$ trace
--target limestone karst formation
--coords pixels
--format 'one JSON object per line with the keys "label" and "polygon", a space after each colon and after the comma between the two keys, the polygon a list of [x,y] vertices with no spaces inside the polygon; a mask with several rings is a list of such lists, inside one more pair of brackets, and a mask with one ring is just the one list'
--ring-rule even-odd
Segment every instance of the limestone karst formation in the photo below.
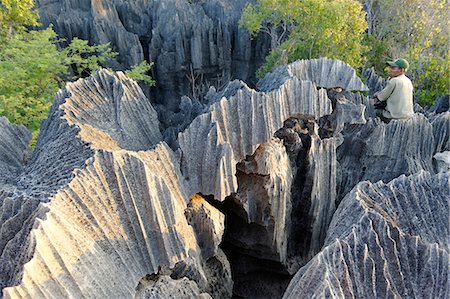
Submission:
{"label": "limestone karst formation", "polygon": [[323,58],[296,62],[276,70],[258,83],[256,90],[239,80],[232,81],[222,89],[210,92],[197,117],[192,120],[187,116],[185,127],[169,145],[164,140],[167,128],[161,124],[157,112],[137,84],[120,72],[98,71],[90,77],[69,84],[57,93],[48,117],[43,123],[35,151],[31,153],[27,145],[31,137],[26,129],[0,118],[0,285],[4,298],[193,298],[268,297],[304,298],[308,297],[365,298],[394,297],[448,297],[448,269],[450,174],[438,166],[450,151],[450,111],[417,113],[412,118],[384,124],[374,117],[367,91],[382,86],[379,80],[369,80],[367,87],[351,67],[340,61]]}
{"label": "limestone karst formation", "polygon": [[95,44],[110,43],[113,50],[120,54],[117,58],[109,62],[109,66],[119,69],[127,68],[137,64],[146,59],[154,62],[153,75],[159,97],[151,97],[153,101],[164,104],[165,108],[173,111],[178,108],[179,98],[191,91],[192,75],[198,75],[197,83],[204,83],[206,89],[211,85],[219,86],[227,84],[230,78],[238,78],[246,81],[253,80],[256,67],[262,63],[269,50],[270,42],[267,37],[261,36],[252,41],[245,29],[237,26],[243,8],[248,0],[188,0],[166,0],[162,1],[146,0],[114,0],[110,1],[90,0],[63,0],[59,1],[47,0],[36,0],[36,6],[39,11],[44,26],[52,24],[59,35],[70,41],[74,37],[83,38]]}

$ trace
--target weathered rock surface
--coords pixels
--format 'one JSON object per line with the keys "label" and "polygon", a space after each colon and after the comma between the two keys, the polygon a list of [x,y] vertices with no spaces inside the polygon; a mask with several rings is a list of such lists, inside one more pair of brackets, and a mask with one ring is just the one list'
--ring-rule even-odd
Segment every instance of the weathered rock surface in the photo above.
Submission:
{"label": "weathered rock surface", "polygon": [[450,151],[446,151],[435,154],[433,157],[435,162],[435,171],[438,172],[449,172],[450,170]]}
{"label": "weathered rock surface", "polygon": [[448,172],[435,175],[423,171],[409,177],[401,176],[387,184],[364,182],[360,183],[345,197],[334,216],[328,232],[324,249],[296,274],[285,293],[284,298],[310,298],[314,297],[345,298],[447,298],[449,293],[448,279],[449,239],[448,221],[449,217],[450,177]]}
{"label": "weathered rock surface", "polygon": [[[179,157],[164,143],[158,143],[162,137],[159,131],[156,113],[136,83],[128,79],[121,73],[112,74],[103,70],[88,78],[68,85],[57,94],[49,117],[45,122],[33,156],[20,175],[16,185],[0,192],[0,201],[2,208],[0,228],[1,240],[1,281],[4,295],[9,298],[85,297],[94,298],[117,297],[134,297],[139,280],[149,274],[156,273],[161,266],[172,268],[179,277],[188,277],[196,282],[202,290],[211,291],[214,297],[231,297],[232,285],[228,262],[216,245],[209,251],[208,258],[203,258],[199,242],[210,237],[207,233],[215,230],[218,245],[223,231],[223,216],[211,206],[208,210],[216,215],[214,221],[205,219],[204,230],[195,231],[188,223],[184,213],[188,200],[186,183],[180,172]],[[223,287],[211,289],[212,280]],[[194,213],[197,220],[202,217]]]}
{"label": "weathered rock surface", "polygon": [[[432,171],[432,158],[435,153],[435,139],[432,125],[426,117],[420,114],[415,114],[412,118],[405,120],[394,120],[386,124],[377,119],[370,119],[365,125],[349,128],[343,132],[344,136],[343,144],[338,149],[338,158],[340,165],[340,174],[339,193],[341,198],[347,194],[359,181],[368,180],[375,182],[382,179],[385,183],[402,174],[412,174],[421,170]],[[436,138],[441,138],[442,129],[436,129]]]}
{"label": "weathered rock surface", "polygon": [[212,298],[208,293],[201,293],[196,283],[193,281],[185,277],[181,279],[176,280],[166,275],[151,275],[141,280],[138,288],[138,292],[134,298],[139,299],[161,299],[172,298],[189,299],[193,298],[200,299],[208,299]]}
{"label": "weathered rock surface", "polygon": [[355,70],[345,63],[341,61],[324,58],[319,59],[303,60],[297,61],[288,65],[279,67],[259,81],[257,85],[260,90],[267,91],[277,88],[283,84],[286,80],[294,76],[300,80],[302,80],[314,82],[317,86],[325,88],[334,88],[339,87],[348,91],[368,91],[367,87],[356,74]]}
{"label": "weathered rock surface", "polygon": [[[344,95],[341,88],[340,97],[333,96],[331,100],[325,95],[326,89],[317,89],[316,82],[302,81],[295,74],[277,80],[267,81],[264,86],[266,90],[258,93],[252,91],[242,83],[233,82],[218,96],[211,95],[212,104],[209,113],[219,125],[211,126],[210,118],[203,121],[206,132],[196,128],[198,117],[179,137],[179,144],[183,154],[196,152],[195,160],[182,159],[182,168],[191,184],[189,172],[203,175],[194,179],[194,185],[203,184],[198,190],[217,199],[226,199],[220,206],[230,218],[225,239],[228,254],[231,258],[233,274],[236,282],[235,294],[239,296],[280,296],[287,279],[321,249],[328,225],[335,209],[336,189],[336,148],[340,141],[339,134],[345,123],[362,124],[366,122],[364,115],[365,108],[360,97],[348,92]],[[357,82],[354,71],[344,64],[337,64],[331,60],[321,59],[321,67],[311,78],[325,85],[338,86],[343,82],[321,82],[327,72],[333,72]],[[200,147],[202,136],[208,136],[207,144],[217,151],[215,136],[224,136],[222,143],[226,142],[230,149],[238,149],[229,154],[218,152],[210,154]],[[232,171],[230,175],[221,174],[211,175],[210,170],[218,171],[216,165],[224,166],[222,171]],[[296,64],[298,74],[306,73],[300,68],[310,69],[310,64]],[[245,109],[244,98],[251,99],[253,110]],[[300,92],[306,83],[313,87],[310,93]],[[322,93],[327,102],[318,101],[316,105],[317,93]],[[214,154],[221,158],[220,162],[208,162]],[[275,280],[267,279],[270,275],[278,276]],[[238,100],[238,108],[231,106]],[[283,130],[277,131],[282,125],[285,119]],[[274,104],[266,105],[273,98]],[[309,108],[301,106],[309,102]],[[324,123],[325,127],[319,127],[318,123]],[[299,81],[301,85],[290,85]],[[360,80],[361,88],[366,89]],[[186,136],[191,136],[189,140],[185,141]],[[216,188],[206,187],[205,183]],[[283,140],[283,147],[278,138]],[[248,150],[251,143],[256,143]],[[228,154],[233,160],[229,162]],[[259,101],[263,107],[257,105]],[[201,174],[207,170],[206,175]]]}
{"label": "weathered rock surface", "polygon": [[289,79],[278,89],[267,93],[257,92],[245,86],[228,98],[223,98],[211,106],[210,111],[197,117],[185,131],[179,134],[178,142],[183,153],[182,164],[182,171],[188,181],[191,189],[206,195],[211,195],[220,200],[237,191],[236,170],[236,164],[247,156],[252,154],[260,144],[268,142],[278,128],[282,127],[283,121],[291,116],[299,114],[306,114],[320,117],[327,114],[331,114],[331,101],[327,98],[325,90],[317,90],[315,85],[309,81],[301,81],[296,78]]}
{"label": "weathered rock surface", "polygon": [[445,112],[440,114],[431,116],[430,120],[433,127],[434,145],[434,153],[437,153],[445,151],[450,151],[450,112]]}
{"label": "weathered rock surface", "polygon": [[0,117],[0,173],[3,173],[0,177],[0,188],[11,179],[17,176],[21,172],[28,154],[28,145],[31,139],[31,133],[23,126],[11,125],[5,117]]}
{"label": "weathered rock surface", "polygon": [[203,256],[206,260],[214,256],[217,252],[219,248],[225,228],[224,225],[225,216],[211,205],[202,197],[196,194],[197,195],[192,196],[185,211],[185,215],[189,224],[193,227],[198,237],[199,247],[201,248]]}
{"label": "weathered rock surface", "polygon": [[[262,63],[269,50],[270,42],[268,36],[262,35],[253,41],[250,40],[248,32],[237,24],[246,0],[232,1],[221,0],[207,1],[168,0],[161,1],[151,0],[113,1],[85,0],[76,1],[66,0],[62,1],[38,0],[35,4],[39,10],[42,23],[46,26],[53,24],[56,31],[61,37],[70,40],[74,37],[86,39],[95,44],[110,42],[113,49],[120,54],[116,60],[112,60],[108,65],[121,69],[131,67],[144,59],[154,61],[153,76],[157,81],[155,101],[162,103],[172,111],[176,110],[181,96],[189,94],[193,83],[197,88],[203,85],[225,85],[230,78],[238,78],[246,81],[252,78],[256,68]],[[187,79],[191,75],[197,76],[197,80]]]}
{"label": "weathered rock surface", "polygon": [[[443,283],[445,261],[448,257],[448,228],[442,229],[448,215],[449,172],[437,164],[449,149],[450,112],[417,114],[413,118],[385,124],[374,118],[370,100],[359,92],[367,89],[346,64],[327,59],[295,62],[269,75],[257,91],[237,79],[218,91],[212,88],[203,103],[183,98],[181,108],[165,120],[174,122],[172,130],[163,130],[155,110],[137,84],[123,75],[102,70],[89,78],[68,85],[57,94],[48,119],[44,121],[35,152],[30,159],[26,158],[27,132],[0,120],[0,146],[0,166],[9,172],[0,178],[0,199],[0,284],[6,297],[90,297],[174,297],[229,298],[232,294],[243,297],[280,297],[294,274],[300,269],[285,296],[307,297],[317,290],[317,296],[366,295],[370,297],[387,294],[416,294],[423,285],[431,285],[432,291]],[[413,264],[429,258],[442,271],[428,275]],[[366,273],[376,280],[366,289]],[[132,27],[132,19],[119,14],[122,21]],[[19,145],[10,142],[15,135],[23,139]],[[406,276],[419,278],[420,282],[407,282]],[[104,5],[113,9],[120,2],[112,2]],[[171,139],[170,148],[162,139]],[[430,174],[440,168],[440,175]],[[445,289],[436,296],[449,293]]]}
{"label": "weathered rock surface", "polygon": [[380,91],[384,88],[386,84],[386,80],[385,80],[381,77],[377,75],[374,68],[369,68],[371,69],[363,69],[362,74],[366,80],[366,85],[368,86],[369,90],[369,98],[373,98],[374,93]]}
{"label": "weathered rock surface", "polygon": [[269,142],[258,147],[254,154],[237,164],[237,171],[238,191],[233,197],[233,201],[240,206],[243,213],[243,222],[251,225],[247,229],[243,229],[242,224],[234,230],[229,228],[228,237],[228,242],[234,243],[241,251],[259,258],[287,263],[287,253],[288,237],[290,229],[289,218],[291,211],[291,191],[293,180],[293,175],[288,156],[282,142],[278,139],[274,139]]}

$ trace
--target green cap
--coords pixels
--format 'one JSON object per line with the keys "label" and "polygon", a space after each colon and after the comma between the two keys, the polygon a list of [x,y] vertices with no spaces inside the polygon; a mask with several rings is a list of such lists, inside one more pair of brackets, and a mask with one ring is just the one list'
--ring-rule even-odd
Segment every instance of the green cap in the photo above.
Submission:
{"label": "green cap", "polygon": [[409,68],[409,64],[407,60],[403,59],[399,58],[401,59],[397,59],[394,61],[388,61],[385,63],[389,66],[394,67],[399,67],[404,69],[408,69]]}

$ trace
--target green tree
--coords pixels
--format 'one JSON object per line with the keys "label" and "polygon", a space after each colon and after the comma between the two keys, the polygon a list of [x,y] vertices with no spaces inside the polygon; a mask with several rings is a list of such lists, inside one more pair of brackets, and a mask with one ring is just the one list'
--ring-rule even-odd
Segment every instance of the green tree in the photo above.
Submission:
{"label": "green tree", "polygon": [[118,53],[112,51],[109,43],[98,45],[94,45],[92,46],[88,45],[88,41],[74,37],[69,45],[65,48],[62,51],[65,57],[64,64],[72,66],[73,70],[75,74],[73,78],[74,79],[80,78],[87,75],[100,68],[101,68],[101,64],[105,63],[109,59],[116,57]]}
{"label": "green tree", "polygon": [[385,66],[384,62],[388,59],[402,57],[407,59],[412,64],[408,73],[412,80],[415,88],[415,96],[422,105],[428,106],[434,103],[437,97],[444,94],[449,94],[449,81],[450,57],[449,53],[450,35],[450,21],[448,17],[449,5],[446,0],[364,0],[367,13],[368,31],[367,44],[371,49],[368,54],[367,66],[374,66],[378,73],[382,74]]}
{"label": "green tree", "polygon": [[153,65],[153,62],[149,63],[146,61],[144,61],[139,64],[133,67],[129,70],[125,71],[126,76],[136,81],[141,81],[146,83],[150,86],[154,86],[155,82],[152,78],[152,77],[148,75],[148,73]]}
{"label": "green tree", "polygon": [[276,66],[294,61],[298,59],[305,59],[318,58],[323,56],[343,60],[357,68],[363,65],[363,54],[365,47],[362,42],[367,25],[365,21],[365,14],[360,3],[352,0],[306,0],[302,1],[286,0],[257,0],[255,4],[249,4],[245,7],[239,24],[248,29],[253,38],[258,32],[265,32],[271,36],[272,46],[271,52],[266,58],[266,62],[257,72],[257,77],[261,78]]}
{"label": "green tree", "polygon": [[0,51],[0,115],[6,116],[11,122],[26,125],[32,131],[35,141],[39,128],[41,119],[45,117],[51,104],[51,100],[54,94],[58,89],[58,84],[61,80],[61,75],[67,71],[67,66],[61,63],[64,59],[63,53],[59,52],[52,40],[56,38],[56,34],[50,28],[40,31],[32,31],[16,34],[10,38]]}
{"label": "green tree", "polygon": [[0,39],[3,35],[3,38],[7,36],[10,37],[16,32],[25,30],[25,26],[38,26],[38,12],[33,10],[34,4],[33,0],[0,0]]}
{"label": "green tree", "polygon": [[[33,134],[32,145],[36,142],[41,120],[46,117],[54,95],[60,87],[64,85],[66,80],[74,80],[88,75],[101,67],[101,64],[118,55],[110,49],[109,44],[89,46],[86,40],[74,38],[68,46],[59,51],[57,44],[65,41],[58,38],[52,27],[40,31],[26,29],[27,27],[39,25],[37,12],[32,11],[33,5],[32,0],[19,1],[15,0],[3,0],[0,4],[0,18],[1,22],[0,39],[0,116],[6,116],[11,122],[26,125]],[[150,69],[151,65],[145,62],[134,67],[127,74],[136,80],[141,80],[151,85],[155,83],[147,73]],[[75,74],[72,76],[70,70]]]}

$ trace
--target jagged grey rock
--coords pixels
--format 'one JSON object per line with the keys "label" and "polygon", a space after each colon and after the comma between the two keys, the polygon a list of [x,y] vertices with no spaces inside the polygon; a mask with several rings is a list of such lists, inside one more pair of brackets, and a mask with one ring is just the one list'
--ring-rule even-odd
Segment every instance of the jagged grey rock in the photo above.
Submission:
{"label": "jagged grey rock", "polygon": [[40,209],[47,209],[44,220],[39,220],[32,234],[36,242],[33,258],[24,267],[24,274],[19,286],[5,289],[5,294],[9,297],[31,297],[36,298],[53,296],[101,298],[115,296],[123,298],[134,296],[135,287],[140,278],[150,273],[155,273],[160,265],[174,266],[176,262],[192,255],[197,251],[197,246],[192,228],[188,225],[183,212],[187,201],[182,180],[176,167],[174,155],[166,145],[161,144],[152,151],[135,153],[121,150],[113,152],[97,151],[83,170],[77,170],[74,179],[64,188],[60,189],[48,204],[41,205]]}
{"label": "jagged grey rock", "polygon": [[[223,0],[201,1],[173,0],[133,0],[129,1],[117,0],[104,2],[96,0],[62,1],[38,0],[35,5],[39,10],[43,26],[53,25],[60,37],[70,40],[74,37],[87,39],[94,44],[110,42],[113,49],[120,54],[118,58],[109,62],[109,65],[123,70],[140,62],[144,59],[154,61],[153,76],[156,80],[157,102],[162,103],[174,112],[177,108],[180,97],[189,93],[192,84],[200,85],[209,83],[218,86],[227,82],[231,78],[238,78],[246,81],[252,78],[257,67],[263,63],[270,46],[269,36],[262,34],[253,41],[249,38],[249,33],[238,25],[242,9],[248,0],[229,1]],[[198,78],[195,83],[187,78],[191,75],[191,70]]]}
{"label": "jagged grey rock", "polygon": [[422,170],[433,172],[432,159],[435,152],[434,145],[433,127],[425,116],[416,113],[412,118],[405,120],[392,120],[388,125],[377,119],[370,119],[365,125],[353,127],[344,131],[344,142],[338,149],[338,155],[340,179],[338,190],[339,198],[343,198],[357,183],[363,180],[369,180],[373,182],[380,180],[387,182],[402,174],[412,174]]}
{"label": "jagged grey rock", "polygon": [[18,191],[13,187],[2,187],[0,190],[0,290],[7,286],[16,285],[20,283],[20,279],[23,272],[23,265],[28,262],[34,249],[33,240],[29,240],[29,235],[34,223],[34,219],[38,216],[43,216],[37,209],[41,201],[34,197],[29,196],[23,192]]}
{"label": "jagged grey rock", "polygon": [[0,177],[0,188],[11,179],[17,176],[21,172],[29,153],[29,143],[31,139],[31,133],[22,125],[16,125],[12,124],[4,117],[0,117],[0,173],[2,174]]}
{"label": "jagged grey rock", "polygon": [[362,74],[363,76],[366,80],[366,84],[369,90],[369,98],[373,98],[374,93],[380,91],[384,88],[386,84],[386,80],[381,77],[377,75],[375,70],[373,67],[369,69],[363,69]]}
{"label": "jagged grey rock", "polygon": [[208,203],[204,198],[197,194],[192,196],[185,211],[185,215],[189,224],[192,226],[197,236],[204,260],[206,260],[216,255],[225,229],[224,224],[225,216],[215,208]]}
{"label": "jagged grey rock", "polygon": [[200,299],[209,299],[213,298],[209,294],[200,292],[199,288],[195,282],[185,277],[181,279],[176,280],[166,275],[154,275],[152,276],[146,277],[140,281],[139,292],[133,297],[136,299],[161,299],[172,298],[189,299],[193,298]]}
{"label": "jagged grey rock", "polygon": [[[92,148],[98,148],[109,150],[125,149],[135,151],[149,149],[163,138],[159,130],[159,123],[156,112],[137,84],[125,76],[121,71],[111,75],[107,70],[101,70],[93,77],[79,80],[75,83],[69,83],[62,92],[58,93],[57,97],[68,95],[68,97],[61,107],[66,112],[64,117],[70,125],[76,124],[80,129],[80,136],[85,142],[89,142]],[[92,92],[93,86],[103,86],[101,87]]]}
{"label": "jagged grey rock", "polygon": [[428,112],[433,113],[439,113],[450,112],[450,95],[446,94],[448,95],[443,95],[439,97],[435,104],[428,110]]}
{"label": "jagged grey rock", "polygon": [[[204,289],[211,289],[210,281],[215,280],[226,286],[211,295],[218,297],[231,296],[229,264],[218,249],[209,253],[209,259],[203,258],[197,240],[204,240],[203,231],[194,232],[184,216],[184,210],[188,202],[186,183],[180,172],[179,157],[164,143],[158,143],[162,137],[159,131],[156,113],[136,83],[128,79],[121,72],[113,74],[103,69],[90,77],[68,85],[57,94],[48,118],[43,125],[37,148],[29,164],[25,167],[12,191],[0,189],[0,201],[2,208],[0,228],[1,240],[1,281],[4,295],[9,298],[84,297],[97,298],[134,296],[137,282],[147,274],[156,273],[161,266],[186,269],[183,274],[192,277]],[[219,244],[223,230],[218,230],[216,238]],[[205,224],[205,232],[211,231],[210,221]],[[213,225],[220,225],[217,215]],[[220,215],[213,207],[209,210]],[[210,260],[215,260],[217,265],[212,265]],[[211,272],[214,267],[221,271]]]}
{"label": "jagged grey rock", "polygon": [[285,66],[280,66],[257,83],[258,88],[263,91],[269,91],[279,87],[289,78],[294,77],[303,80],[314,82],[318,87],[327,88],[334,88],[339,87],[349,91],[368,91],[367,87],[356,74],[354,69],[344,62],[327,58],[319,58],[321,59],[301,60],[297,61]]}
{"label": "jagged grey rock", "polygon": [[[182,170],[193,192],[200,192],[222,201],[227,198],[233,207],[229,212],[235,213],[241,227],[234,226],[228,230],[226,242],[249,258],[238,261],[247,264],[247,269],[235,269],[234,275],[240,277],[246,275],[257,280],[256,273],[264,267],[260,261],[271,261],[264,271],[272,271],[270,263],[277,263],[278,271],[284,275],[292,274],[320,250],[325,237],[327,227],[335,210],[336,190],[336,148],[340,142],[339,133],[345,123],[362,124],[366,122],[364,115],[365,107],[363,97],[340,91],[341,96],[330,101],[324,88],[317,89],[315,82],[299,80],[298,76],[303,76],[305,72],[298,71],[299,75],[291,74],[266,81],[261,92],[250,90],[243,82],[233,81],[221,92],[211,91],[206,98],[212,104],[208,112],[197,117],[185,131],[179,134],[178,142],[182,153]],[[304,145],[295,131],[291,135],[297,138],[291,143],[298,149],[288,160],[289,151],[270,140],[286,118],[309,114],[312,127],[301,157],[309,162],[297,161],[298,150]],[[322,67],[308,77],[326,86],[342,85],[351,89],[355,88],[366,89],[349,66],[331,60],[321,59]],[[319,128],[315,122],[319,122],[322,118],[326,119],[335,135],[319,137]],[[345,84],[339,81],[322,81],[331,72],[338,73],[348,79]],[[239,287],[238,296],[251,296],[252,287]],[[292,179],[296,176],[303,187],[297,189],[293,187]],[[311,64],[306,63],[296,67],[307,69]],[[288,134],[283,133],[285,146]],[[327,181],[326,188],[321,184],[322,180]],[[296,233],[291,231],[291,225],[295,228]],[[257,286],[266,285],[266,280]],[[271,295],[277,295],[275,290]]]}
{"label": "jagged grey rock", "polygon": [[249,228],[242,231],[230,231],[227,237],[238,244],[242,244],[241,249],[251,255],[264,259],[276,261],[287,265],[287,254],[288,238],[290,230],[291,198],[291,191],[293,180],[293,174],[286,150],[281,140],[274,138],[267,143],[260,145],[253,154],[237,164],[237,179],[239,187],[234,199],[241,207],[244,212],[244,222],[252,224],[253,229]]}
{"label": "jagged grey rock", "polygon": [[[433,169],[433,155],[447,149],[449,114],[416,114],[413,118],[385,124],[371,117],[368,98],[352,90],[365,88],[347,65],[322,58],[321,73],[314,73],[320,61],[295,63],[296,73],[275,77],[265,83],[265,90],[254,91],[241,81],[235,80],[222,90],[211,89],[203,102],[183,98],[180,111],[167,116],[167,123],[182,117],[173,124],[173,130],[160,133],[156,113],[137,85],[122,74],[100,71],[91,77],[69,85],[57,94],[48,119],[44,122],[35,153],[18,175],[0,190],[0,280],[8,297],[125,297],[188,293],[193,296],[229,298],[234,290],[231,272],[238,281],[234,291],[237,296],[265,295],[280,296],[292,275],[319,252],[324,243],[327,248],[354,233],[355,240],[364,240],[366,235],[346,231],[352,221],[369,220],[361,205],[350,205],[345,213],[352,213],[349,222],[335,220],[327,231],[337,204],[352,187],[363,179],[388,181],[401,174]],[[350,197],[370,208],[371,201],[363,197],[377,188],[384,210],[377,219],[382,224],[402,215],[387,215],[394,209],[404,208],[406,216],[394,222],[400,235],[418,231],[425,247],[433,242],[433,231],[415,220],[431,218],[417,203],[418,198],[448,197],[448,172],[437,176],[421,173],[410,178],[400,178],[387,185],[363,183],[341,203],[344,209]],[[404,205],[391,207],[385,200],[407,192],[406,189],[421,190],[411,209]],[[436,233],[437,251],[446,244],[445,230]],[[440,214],[429,223],[434,227],[441,227],[443,219]],[[160,268],[169,269],[148,284],[149,275],[160,272]],[[381,253],[372,241],[368,256]],[[384,236],[385,224],[372,228]],[[449,209],[438,199],[433,208]],[[325,77],[330,73],[342,75],[343,80]],[[226,238],[222,245],[232,264],[219,246],[225,231]],[[228,222],[213,205],[227,212]],[[366,232],[370,227],[365,221],[359,231]],[[169,137],[173,150],[162,141]],[[412,244],[404,237],[401,244]],[[410,269],[404,269],[402,273],[415,273]],[[302,76],[314,81],[299,80]]]}
{"label": "jagged grey rock", "polygon": [[445,151],[450,151],[450,112],[445,112],[440,114],[432,116],[430,118],[431,123],[433,127],[434,143],[434,153],[437,153]]}
{"label": "jagged grey rock", "polygon": [[[139,37],[125,28],[122,22],[120,12],[117,8],[116,1],[99,1],[95,0],[65,1],[37,0],[35,4],[40,13],[40,22],[46,27],[52,24],[60,37],[68,39],[69,41],[76,37],[89,40],[91,44],[102,44],[111,43],[112,48],[119,53],[118,62],[122,64],[126,67],[130,67],[139,63],[144,59],[143,50],[139,42]],[[134,1],[134,9],[128,13],[138,16],[137,8],[142,1]],[[116,68],[119,64],[113,60],[111,62]],[[144,26],[148,24],[144,18],[142,21]]]}
{"label": "jagged grey rock", "polygon": [[291,228],[288,232],[288,256],[285,262],[287,271],[292,274],[320,250],[324,240],[328,225],[335,210],[336,192],[336,173],[337,169],[336,156],[337,138],[333,137],[320,138],[318,125],[310,118],[291,118],[285,122],[284,127],[277,132],[276,136],[282,139],[287,151],[294,176],[291,191],[292,210],[289,223]]}
{"label": "jagged grey rock", "polygon": [[237,191],[236,170],[236,164],[247,156],[252,154],[260,144],[268,142],[277,129],[281,128],[284,120],[293,115],[302,114],[314,115],[318,118],[327,114],[331,114],[331,103],[323,89],[318,90],[312,82],[306,81],[300,81],[296,77],[286,81],[280,88],[267,93],[257,92],[247,87],[237,90],[236,94],[228,98],[223,98],[211,106],[210,111],[197,117],[185,131],[179,134],[178,141],[183,154],[182,161],[182,170],[191,188],[191,193],[199,192],[206,195],[212,195],[219,200],[223,200],[229,195]]}
{"label": "jagged grey rock", "polygon": [[378,298],[382,297],[405,298],[447,298],[449,294],[448,278],[449,242],[449,230],[447,225],[449,217],[450,176],[448,172],[434,175],[424,171],[408,177],[403,175],[387,184],[364,182],[360,183],[345,197],[334,216],[328,232],[324,249],[296,274],[286,291],[283,298],[306,298],[319,297],[342,298]]}
{"label": "jagged grey rock", "polygon": [[446,151],[435,154],[433,157],[436,162],[436,172],[450,172],[450,151]]}

